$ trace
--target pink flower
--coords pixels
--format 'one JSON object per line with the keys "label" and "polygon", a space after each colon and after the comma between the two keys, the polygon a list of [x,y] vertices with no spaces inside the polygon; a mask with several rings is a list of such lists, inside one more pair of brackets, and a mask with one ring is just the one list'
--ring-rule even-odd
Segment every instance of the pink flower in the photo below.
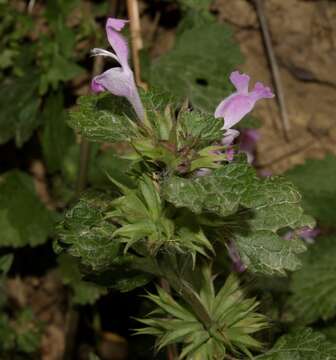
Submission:
{"label": "pink flower", "polygon": [[247,269],[245,265],[243,263],[240,257],[239,253],[235,244],[233,241],[229,241],[227,245],[228,254],[231,259],[233,267],[233,271],[240,273],[245,271]]}
{"label": "pink flower", "polygon": [[296,234],[297,235],[303,240],[307,243],[310,244],[315,242],[315,237],[317,237],[320,233],[321,232],[319,228],[315,227],[316,228],[310,228],[306,226],[302,228],[295,231],[295,232],[291,230],[286,233],[283,238],[286,240],[291,240],[295,235]]}
{"label": "pink flower", "polygon": [[265,87],[261,82],[257,82],[251,92],[248,91],[248,87],[250,78],[247,74],[241,74],[237,71],[233,71],[230,76],[230,80],[237,90],[221,102],[216,109],[214,116],[217,118],[224,118],[224,124],[223,129],[227,130],[223,142],[227,143],[239,135],[238,131],[231,128],[253,109],[257,101],[264,98],[273,98],[274,95],[269,87]]}
{"label": "pink flower", "polygon": [[120,32],[128,21],[119,19],[109,18],[106,24],[106,31],[109,42],[115,53],[99,48],[94,48],[91,53],[95,56],[99,55],[114,58],[120,65],[120,66],[112,68],[93,78],[91,84],[91,88],[93,92],[110,91],[113,95],[126,97],[133,107],[140,120],[144,120],[144,111],[134,79],[134,76],[128,62],[128,57],[129,49],[126,41]]}
{"label": "pink flower", "polygon": [[230,147],[229,147],[225,152],[227,159],[228,162],[232,162],[234,158],[234,154],[235,154],[234,148]]}
{"label": "pink flower", "polygon": [[247,156],[248,163],[251,164],[253,163],[255,156],[256,145],[260,138],[260,133],[255,129],[247,129],[242,132],[242,134],[240,140],[239,148],[241,152],[244,152]]}

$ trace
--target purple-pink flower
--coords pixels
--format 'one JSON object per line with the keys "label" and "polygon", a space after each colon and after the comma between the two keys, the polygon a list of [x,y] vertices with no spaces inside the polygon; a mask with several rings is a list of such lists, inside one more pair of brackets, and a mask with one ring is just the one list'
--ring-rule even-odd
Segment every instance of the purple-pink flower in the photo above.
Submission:
{"label": "purple-pink flower", "polygon": [[229,257],[231,258],[233,267],[233,271],[240,273],[245,271],[248,268],[243,263],[240,256],[237,248],[234,242],[233,241],[229,241],[227,244],[227,248]]}
{"label": "purple-pink flower", "polygon": [[294,232],[293,230],[289,231],[284,235],[284,239],[286,240],[290,240],[293,238],[295,234],[298,236],[307,243],[314,243],[315,241],[315,237],[317,237],[320,233],[321,232],[319,228],[315,227],[316,228],[310,228],[306,226],[304,227],[299,229]]}
{"label": "purple-pink flower", "polygon": [[99,48],[94,48],[91,54],[95,56],[99,55],[114,58],[120,65],[120,66],[112,68],[93,78],[91,84],[91,88],[93,92],[110,91],[113,95],[126,97],[133,107],[140,120],[144,120],[144,109],[139,96],[135,82],[133,73],[128,63],[129,51],[127,42],[120,32],[128,21],[119,19],[109,18],[106,24],[106,31],[108,40],[115,53]]}
{"label": "purple-pink flower", "polygon": [[233,71],[230,76],[230,80],[236,89],[236,91],[221,102],[216,109],[214,116],[217,118],[224,118],[224,122],[223,129],[227,130],[222,143],[226,144],[232,143],[235,137],[239,135],[238,131],[231,128],[253,109],[257,101],[264,98],[273,98],[274,96],[270,88],[265,86],[259,82],[256,83],[252,91],[249,92],[248,88],[250,79],[248,75],[239,73],[238,71]]}
{"label": "purple-pink flower", "polygon": [[252,164],[254,160],[255,156],[256,145],[260,138],[260,134],[258,130],[254,129],[247,129],[242,132],[242,134],[240,138],[240,142],[239,146],[240,152],[244,152],[247,156],[248,163]]}

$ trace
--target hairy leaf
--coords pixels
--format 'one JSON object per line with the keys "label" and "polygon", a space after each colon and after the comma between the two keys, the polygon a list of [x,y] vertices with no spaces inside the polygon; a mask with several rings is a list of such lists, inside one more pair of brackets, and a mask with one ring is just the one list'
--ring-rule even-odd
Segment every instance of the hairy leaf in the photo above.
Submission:
{"label": "hairy leaf", "polygon": [[212,172],[211,174],[193,179],[188,179],[175,176],[168,178],[163,185],[163,196],[177,207],[186,207],[198,214],[209,211],[222,216],[227,216],[236,212],[244,194],[247,190],[250,183],[256,180],[255,172],[247,163],[232,163]]}
{"label": "hairy leaf", "polygon": [[276,343],[273,348],[263,355],[256,357],[259,360],[300,360],[336,360],[336,345],[326,340],[325,336],[318,332],[314,332],[311,328],[303,328],[301,329],[297,329],[291,334],[282,336]]}
{"label": "hairy leaf", "polygon": [[64,219],[58,226],[58,234],[60,241],[60,245],[65,247],[70,255],[80,258],[83,264],[90,267],[93,270],[101,270],[108,267],[113,261],[119,253],[120,243],[117,239],[112,236],[116,228],[113,224],[105,219],[104,214],[111,200],[108,194],[102,193],[98,193],[93,191],[83,195],[77,204],[66,212]]}
{"label": "hairy leaf", "polygon": [[136,118],[132,109],[125,99],[104,93],[102,95],[82,96],[78,102],[78,108],[70,112],[69,125],[90,140],[102,142],[115,142],[128,141],[137,136],[138,130],[135,121]]}
{"label": "hairy leaf", "polygon": [[40,201],[36,194],[33,181],[27,174],[19,171],[11,171],[1,176],[0,181],[0,225],[2,235],[0,239],[0,246],[22,247],[27,245],[34,246],[44,243],[47,239],[48,235],[52,232],[53,226],[53,222],[51,214]]}
{"label": "hairy leaf", "polygon": [[302,258],[303,264],[303,268],[293,274],[291,285],[292,296],[290,298],[290,303],[297,318],[305,323],[311,323],[319,319],[327,320],[333,318],[336,314],[336,236],[326,237],[317,238],[316,244],[311,245],[308,252]]}
{"label": "hairy leaf", "polygon": [[223,121],[219,119],[215,119],[212,115],[205,114],[195,111],[183,111],[179,116],[177,124],[177,135],[179,142],[179,148],[186,146],[190,146],[194,149],[210,145],[214,142],[222,139],[224,135],[224,131],[222,129],[223,125]]}
{"label": "hairy leaf", "polygon": [[259,230],[245,236],[239,235],[235,235],[235,242],[243,262],[247,267],[251,271],[270,275],[279,274],[285,275],[285,270],[295,270],[302,264],[296,254],[302,253],[306,248],[304,244],[301,240],[296,238],[289,240],[285,240],[271,231]]}
{"label": "hairy leaf", "polygon": [[296,255],[306,250],[301,240],[297,239],[290,241],[281,238],[277,233],[281,229],[315,225],[310,217],[304,215],[300,204],[301,196],[292,184],[283,178],[276,178],[258,179],[252,167],[242,161],[227,164],[207,175],[192,179],[183,178],[174,176],[166,179],[163,185],[163,196],[177,207],[186,207],[193,212],[207,218],[207,223],[216,226],[223,227],[216,233],[216,237],[223,238],[227,241],[235,241],[239,253],[244,263],[250,270],[267,274],[284,274],[285,270],[294,270],[301,264]]}

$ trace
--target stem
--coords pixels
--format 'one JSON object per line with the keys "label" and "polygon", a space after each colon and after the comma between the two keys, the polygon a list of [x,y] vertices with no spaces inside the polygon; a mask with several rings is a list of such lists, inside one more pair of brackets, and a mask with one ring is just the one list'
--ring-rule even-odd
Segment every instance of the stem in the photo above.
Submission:
{"label": "stem", "polygon": [[[79,170],[76,189],[76,197],[78,198],[83,190],[84,190],[87,184],[88,176],[89,165],[90,153],[91,146],[88,140],[82,137],[81,139],[80,150]],[[104,63],[103,62],[103,57],[99,56],[94,58],[92,76],[96,76],[98,74],[102,72]]]}
{"label": "stem", "polygon": [[253,0],[256,10],[261,29],[262,35],[264,42],[270,66],[277,97],[281,118],[282,122],[282,126],[284,133],[285,140],[289,141],[290,124],[289,121],[287,108],[279,69],[278,63],[275,55],[273,49],[272,43],[268,26],[266,18],[264,12],[263,4],[262,0]]}
{"label": "stem", "polygon": [[80,150],[79,171],[76,189],[76,197],[78,198],[84,189],[85,189],[87,182],[89,165],[90,151],[91,146],[89,142],[86,138],[81,138]]}

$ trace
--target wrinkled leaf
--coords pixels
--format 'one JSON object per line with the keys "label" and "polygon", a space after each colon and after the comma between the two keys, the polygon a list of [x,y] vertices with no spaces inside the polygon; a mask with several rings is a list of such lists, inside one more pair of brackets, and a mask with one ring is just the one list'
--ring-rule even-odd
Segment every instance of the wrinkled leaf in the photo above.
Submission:
{"label": "wrinkled leaf", "polygon": [[123,98],[110,95],[106,93],[101,95],[86,96],[82,96],[79,100],[77,109],[70,112],[69,125],[90,140],[101,142],[117,142],[128,141],[136,137],[138,132],[135,120],[136,118],[132,109],[128,102]]}
{"label": "wrinkled leaf", "polygon": [[83,264],[90,267],[93,270],[102,270],[110,265],[119,252],[120,244],[119,240],[113,237],[113,233],[116,228],[113,224],[104,218],[105,211],[111,200],[108,194],[104,193],[99,193],[93,191],[83,195],[79,202],[65,213],[64,220],[58,226],[58,234],[61,246],[65,247],[70,255],[80,258]]}
{"label": "wrinkled leaf", "polygon": [[226,165],[206,176],[199,177],[194,179],[189,179],[173,176],[167,179],[163,186],[163,196],[177,207],[186,207],[195,213],[199,214],[203,211],[205,212],[209,211],[222,216],[227,216],[236,212],[244,194],[247,190],[250,183],[256,180],[255,172],[248,164],[240,163],[233,163]]}
{"label": "wrinkled leaf", "polygon": [[325,336],[318,332],[314,332],[312,329],[306,328],[301,329],[297,329],[291,334],[282,336],[276,343],[273,348],[263,355],[256,357],[259,360],[336,360],[336,345],[326,340]]}

